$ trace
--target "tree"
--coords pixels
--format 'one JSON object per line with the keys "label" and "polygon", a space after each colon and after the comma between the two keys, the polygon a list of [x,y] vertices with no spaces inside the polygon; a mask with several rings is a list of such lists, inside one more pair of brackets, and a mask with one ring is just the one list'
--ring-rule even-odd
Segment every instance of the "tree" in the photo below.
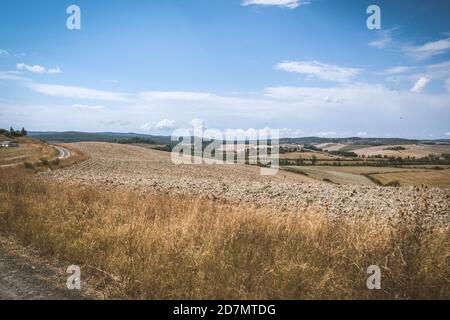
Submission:
{"label": "tree", "polygon": [[28,135],[27,134],[27,132],[24,127],[23,127],[21,131],[21,135],[24,136]]}

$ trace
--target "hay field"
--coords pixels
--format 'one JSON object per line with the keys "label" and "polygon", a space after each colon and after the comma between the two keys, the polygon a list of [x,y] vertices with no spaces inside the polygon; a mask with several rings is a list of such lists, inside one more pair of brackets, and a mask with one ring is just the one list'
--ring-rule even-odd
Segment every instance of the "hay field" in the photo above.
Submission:
{"label": "hay field", "polygon": [[[134,192],[126,189],[106,189],[102,187],[59,183],[13,170],[0,174],[0,233],[10,236],[48,256],[55,257],[69,265],[74,264],[81,266],[82,274],[89,277],[91,285],[102,292],[104,298],[149,299],[431,299],[450,299],[448,258],[450,250],[450,235],[448,224],[435,224],[429,221],[432,199],[426,189],[418,190],[410,209],[405,206],[394,218],[377,215],[366,215],[365,219],[330,219],[328,212],[309,209],[298,211],[281,211],[277,208],[260,208],[247,204],[235,204],[167,193],[162,194]],[[374,264],[381,266],[383,290],[368,290],[366,268]]]}
{"label": "hay field", "polygon": [[[450,187],[450,169],[446,169],[438,170],[426,167],[420,168],[376,167],[366,166],[285,166],[289,171],[307,175],[308,177],[316,179],[321,182],[326,181],[333,183],[348,185],[375,186],[373,185],[385,185],[392,181],[396,181],[400,182],[401,186],[417,186],[424,185],[438,187]],[[375,178],[370,180],[368,177]]]}
{"label": "hay field", "polygon": [[450,169],[445,169],[441,170],[405,171],[401,172],[397,171],[398,172],[370,174],[370,176],[374,178],[384,185],[392,181],[398,181],[401,186],[417,186],[424,185],[441,187],[450,188]]}
{"label": "hay field", "polygon": [[[450,153],[450,144],[433,145],[419,144],[409,144],[407,145],[402,145],[378,146],[363,148],[354,150],[352,151],[359,155],[371,156],[378,155],[382,155],[406,158],[407,157],[423,158],[431,154],[436,155],[440,155],[444,153]],[[384,150],[392,147],[402,147],[407,150]]]}

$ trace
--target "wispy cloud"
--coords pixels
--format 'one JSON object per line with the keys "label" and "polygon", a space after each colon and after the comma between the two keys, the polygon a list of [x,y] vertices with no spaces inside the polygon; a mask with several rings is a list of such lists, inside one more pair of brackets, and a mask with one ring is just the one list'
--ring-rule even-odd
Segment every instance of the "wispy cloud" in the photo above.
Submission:
{"label": "wispy cloud", "polygon": [[323,99],[323,100],[328,103],[343,103],[344,101],[343,99],[335,98],[327,96]]}
{"label": "wispy cloud", "polygon": [[49,74],[57,74],[62,72],[60,68],[59,67],[58,65],[56,68],[48,69],[47,72]]}
{"label": "wispy cloud", "polygon": [[4,56],[9,55],[9,52],[7,50],[1,49],[0,50],[0,56]]}
{"label": "wispy cloud", "polygon": [[450,93],[450,78],[446,80],[445,83],[446,88],[449,93]]}
{"label": "wispy cloud", "polygon": [[408,45],[403,47],[404,52],[408,55],[418,60],[424,60],[428,58],[448,52],[450,49],[450,37],[445,39],[438,40],[436,41],[428,42],[422,45],[418,46],[414,46]]}
{"label": "wispy cloud", "polygon": [[392,75],[404,73],[408,72],[414,69],[414,67],[402,66],[395,66],[397,67],[392,67],[385,70],[381,73],[388,75]]}
{"label": "wispy cloud", "polygon": [[387,30],[383,30],[377,31],[378,37],[378,39],[373,41],[369,42],[369,46],[376,47],[374,48],[382,49],[393,43],[393,39],[392,34],[393,29],[389,29]]}
{"label": "wispy cloud", "polygon": [[292,9],[294,9],[302,5],[305,5],[311,3],[307,1],[297,0],[243,0],[242,5],[245,6],[254,5],[275,6],[287,8]]}
{"label": "wispy cloud", "polygon": [[279,63],[276,67],[276,69],[285,71],[290,72],[304,74],[311,77],[316,77],[321,79],[326,80],[337,82],[348,82],[352,77],[356,76],[363,70],[358,68],[350,68],[327,64],[316,61],[284,61],[286,62]]}
{"label": "wispy cloud", "polygon": [[420,77],[415,83],[411,89],[411,92],[415,93],[419,93],[423,91],[423,90],[430,81],[432,79],[425,77]]}
{"label": "wispy cloud", "polygon": [[23,77],[20,75],[21,73],[17,71],[0,71],[0,80],[4,80],[19,81],[30,81],[30,79]]}
{"label": "wispy cloud", "polygon": [[70,107],[78,109],[87,109],[96,110],[102,109],[106,108],[102,105],[94,105],[78,104],[74,104]]}
{"label": "wispy cloud", "polygon": [[28,65],[24,63],[20,63],[16,65],[16,66],[18,70],[25,70],[33,73],[42,74],[46,73],[51,74],[55,74],[60,73],[62,72],[60,68],[57,66],[56,68],[46,69],[45,67],[38,65]]}
{"label": "wispy cloud", "polygon": [[48,95],[53,96],[63,97],[77,99],[90,99],[94,100],[115,101],[128,101],[130,100],[126,94],[114,92],[104,91],[94,89],[72,86],[57,85],[41,84],[33,84],[29,86],[34,91]]}
{"label": "wispy cloud", "polygon": [[183,91],[147,91],[145,92],[141,92],[137,94],[138,98],[146,102],[152,103],[156,103],[161,106],[163,104],[169,104],[183,103],[186,105],[191,105],[195,104],[201,106],[215,105],[220,106],[249,106],[259,104],[264,104],[264,102],[258,99],[254,99],[240,96],[223,95],[207,92]]}
{"label": "wispy cloud", "polygon": [[141,98],[147,101],[158,100],[173,100],[194,101],[206,101],[219,99],[220,97],[214,94],[205,92],[176,91],[149,91],[145,92],[141,92],[139,95]]}
{"label": "wispy cloud", "polygon": [[450,78],[450,60],[435,64],[427,65],[425,69],[426,76],[435,79],[445,79]]}

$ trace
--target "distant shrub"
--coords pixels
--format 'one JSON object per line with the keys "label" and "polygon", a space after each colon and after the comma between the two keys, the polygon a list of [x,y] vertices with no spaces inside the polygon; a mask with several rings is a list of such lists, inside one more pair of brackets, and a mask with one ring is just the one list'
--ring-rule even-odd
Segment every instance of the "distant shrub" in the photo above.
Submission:
{"label": "distant shrub", "polygon": [[304,147],[304,149],[306,149],[314,151],[322,151],[322,149],[315,146],[311,144],[305,144]]}
{"label": "distant shrub", "polygon": [[392,187],[400,187],[401,185],[399,181],[398,180],[395,180],[391,181],[386,184],[385,185],[385,186]]}
{"label": "distant shrub", "polygon": [[341,156],[346,157],[357,157],[359,156],[355,153],[350,151],[330,151],[329,153],[333,155]]}
{"label": "distant shrub", "polygon": [[408,150],[404,147],[400,146],[396,146],[394,147],[390,147],[383,149],[386,150],[399,151]]}
{"label": "distant shrub", "polygon": [[27,169],[32,169],[34,170],[35,168],[33,164],[34,163],[28,162],[24,162],[24,167]]}

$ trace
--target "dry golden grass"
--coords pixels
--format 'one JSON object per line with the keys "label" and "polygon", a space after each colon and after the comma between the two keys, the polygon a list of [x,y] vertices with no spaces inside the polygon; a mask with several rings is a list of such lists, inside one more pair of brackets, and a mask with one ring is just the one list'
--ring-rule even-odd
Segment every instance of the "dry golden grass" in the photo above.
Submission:
{"label": "dry golden grass", "polygon": [[13,139],[9,138],[1,139],[0,140],[13,140],[19,143],[19,147],[4,148],[0,148],[0,165],[14,165],[21,164],[25,162],[34,163],[38,162],[42,159],[50,160],[56,158],[58,154],[57,150],[51,146],[46,143],[39,140],[34,139],[25,137],[19,137]]}
{"label": "dry golden grass", "polygon": [[[97,286],[110,298],[155,299],[306,299],[438,298],[450,299],[449,227],[426,224],[424,217],[427,207],[425,198],[422,206],[412,213],[400,213],[399,220],[369,218],[364,221],[331,220],[326,214],[318,212],[290,213],[271,212],[246,206],[237,206],[197,198],[152,194],[142,194],[119,190],[107,191],[89,187],[64,186],[45,181],[16,170],[0,173],[0,231],[38,249],[45,255],[56,256],[70,264],[80,264],[83,272],[103,270],[97,274]],[[366,285],[366,268],[374,263],[382,268],[382,290],[367,290]]]}

